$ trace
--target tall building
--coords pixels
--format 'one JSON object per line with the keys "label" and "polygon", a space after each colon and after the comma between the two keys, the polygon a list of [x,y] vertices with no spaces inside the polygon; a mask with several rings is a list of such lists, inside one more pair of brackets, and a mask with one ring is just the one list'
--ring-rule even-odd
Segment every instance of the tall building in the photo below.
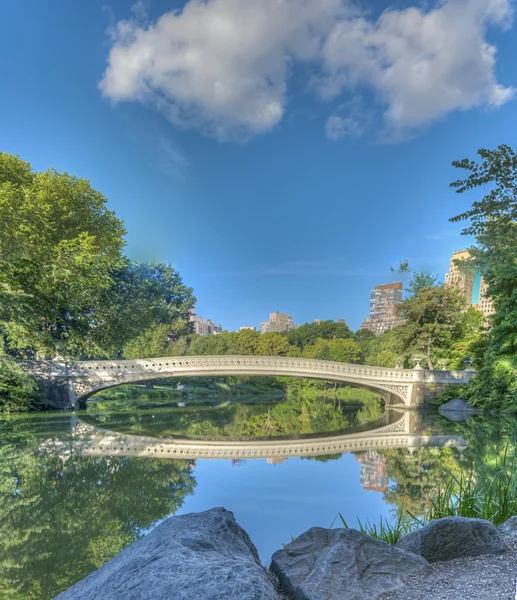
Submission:
{"label": "tall building", "polygon": [[396,282],[391,284],[385,284],[377,286],[373,289],[370,295],[370,310],[369,317],[364,320],[361,329],[368,329],[377,335],[400,325],[405,321],[397,315],[397,308],[402,301],[402,282]]}
{"label": "tall building", "polygon": [[192,326],[193,332],[199,335],[208,335],[217,334],[222,332],[222,327],[219,325],[215,325],[210,319],[206,319],[206,320],[202,317],[196,315],[192,308],[189,312],[189,320]]}
{"label": "tall building", "polygon": [[370,295],[370,318],[376,318],[385,316],[388,313],[389,307],[398,306],[402,301],[402,282],[395,282],[397,283],[378,285],[373,289]]}
{"label": "tall building", "polygon": [[454,252],[451,258],[449,270],[445,277],[445,284],[456,289],[464,298],[468,306],[472,304],[472,297],[474,278],[474,273],[461,270],[456,261],[465,261],[471,259],[471,253],[467,250],[460,250],[455,252]]}
{"label": "tall building", "polygon": [[451,258],[449,271],[445,276],[445,284],[458,290],[464,298],[468,306],[471,306],[482,312],[485,318],[491,316],[495,311],[492,302],[487,295],[487,285],[479,272],[467,271],[462,270],[458,264],[459,261],[465,261],[471,259],[472,256],[468,250],[460,250],[453,253]]}
{"label": "tall building", "polygon": [[256,327],[251,325],[247,325],[245,326],[240,326],[239,331],[246,330],[251,330],[255,331],[256,329]]}
{"label": "tall building", "polygon": [[292,330],[296,327],[292,318],[292,316],[277,312],[273,312],[275,313],[270,313],[269,321],[261,322],[261,333],[272,332],[279,332]]}

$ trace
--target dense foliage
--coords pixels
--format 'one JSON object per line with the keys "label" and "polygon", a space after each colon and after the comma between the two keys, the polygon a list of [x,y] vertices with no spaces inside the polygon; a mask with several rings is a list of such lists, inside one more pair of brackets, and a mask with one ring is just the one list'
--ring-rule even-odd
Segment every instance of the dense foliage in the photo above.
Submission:
{"label": "dense foliage", "polygon": [[459,194],[480,188],[489,189],[482,199],[475,201],[469,210],[453,218],[452,221],[467,221],[463,234],[475,236],[476,246],[470,250],[474,257],[472,267],[480,271],[487,285],[487,291],[494,304],[495,312],[491,319],[491,328],[484,353],[484,359],[478,376],[465,390],[465,397],[471,404],[488,408],[501,408],[517,410],[517,153],[508,146],[502,145],[494,150],[479,149],[480,162],[466,159],[452,163],[455,167],[467,171],[467,177],[451,184]]}
{"label": "dense foliage", "polygon": [[345,324],[331,321],[324,322],[307,324],[291,331],[282,333],[272,332],[261,334],[254,330],[245,329],[237,332],[225,331],[217,335],[201,336],[193,334],[187,334],[171,340],[169,328],[155,327],[144,332],[141,336],[125,346],[124,355],[129,358],[140,356],[154,357],[159,356],[194,355],[244,355],[269,356],[285,356],[311,358],[344,362],[361,362],[361,348],[359,343],[353,339],[353,334]]}
{"label": "dense foliage", "polygon": [[38,409],[44,406],[39,389],[34,379],[26,373],[9,356],[0,356],[0,412],[22,411],[26,411]]}
{"label": "dense foliage", "polygon": [[[178,272],[169,265],[131,262],[123,253],[125,230],[123,223],[106,207],[107,200],[85,180],[50,169],[44,172],[34,172],[29,163],[9,154],[0,153],[0,325],[0,346],[4,354],[17,358],[54,358],[56,354],[74,358],[116,358],[138,352],[150,343],[156,353],[161,351],[160,343],[167,347],[188,333],[188,311],[194,304],[192,290],[184,285]],[[12,363],[4,361],[0,369],[0,410],[25,410],[35,407],[34,386]]]}
{"label": "dense foliage", "polygon": [[122,223],[106,206],[106,199],[92,188],[87,181],[51,170],[39,173],[33,172],[29,164],[14,156],[0,153],[0,221],[2,225],[0,237],[0,282],[4,300],[0,306],[0,317],[9,348],[13,350],[33,351],[44,355],[65,349],[72,353],[87,354],[98,350],[98,329],[102,329],[106,305],[106,293],[112,286],[112,272],[122,267],[125,230]]}

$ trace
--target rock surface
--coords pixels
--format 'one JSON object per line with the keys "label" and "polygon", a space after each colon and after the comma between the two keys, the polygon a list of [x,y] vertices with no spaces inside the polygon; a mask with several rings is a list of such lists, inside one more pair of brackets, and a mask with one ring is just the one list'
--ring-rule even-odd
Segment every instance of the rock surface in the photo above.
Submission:
{"label": "rock surface", "polygon": [[466,401],[459,399],[454,399],[438,407],[438,412],[442,415],[453,421],[462,421],[472,414],[478,414],[483,412],[482,410],[471,407]]}
{"label": "rock surface", "polygon": [[284,591],[296,600],[372,600],[384,593],[402,587],[407,577],[425,572],[431,568],[424,559],[374,539],[354,529],[336,529],[312,528],[282,549],[276,552],[272,558],[271,570],[277,575]]}
{"label": "rock surface", "polygon": [[498,530],[504,533],[510,533],[517,532],[517,516],[511,516],[505,523],[501,524],[498,528]]}
{"label": "rock surface", "polygon": [[382,600],[515,600],[517,585],[517,534],[503,534],[508,550],[502,554],[462,558],[433,564],[433,568],[430,572],[409,579],[404,588],[382,596]]}
{"label": "rock surface", "polygon": [[463,557],[474,556],[485,554],[498,554],[505,551],[504,541],[500,533],[494,525],[487,520],[458,517],[448,517],[433,521],[427,525],[403,536],[396,542],[396,547],[421,556],[431,563],[441,561],[445,561]]}
{"label": "rock surface", "polygon": [[173,517],[165,521],[145,537],[137,541],[96,571],[58,596],[56,600],[278,600],[280,597],[275,588],[274,579],[261,565],[255,548],[245,531],[237,524],[232,513],[222,508],[216,508],[204,512]]}

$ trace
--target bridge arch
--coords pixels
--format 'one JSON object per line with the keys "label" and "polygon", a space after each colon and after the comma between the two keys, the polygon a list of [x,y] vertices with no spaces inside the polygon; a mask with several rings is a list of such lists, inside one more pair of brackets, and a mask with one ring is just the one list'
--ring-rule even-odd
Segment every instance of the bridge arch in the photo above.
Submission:
{"label": "bridge arch", "polygon": [[368,389],[380,395],[389,405],[411,407],[414,383],[412,370],[381,368],[319,360],[281,357],[231,356],[202,356],[200,357],[175,357],[121,361],[86,361],[75,363],[67,373],[72,389],[80,403],[96,392],[119,385],[168,378],[232,376],[251,376],[307,378],[338,382]]}
{"label": "bridge arch", "polygon": [[128,383],[162,378],[206,376],[280,376],[317,379],[339,382],[366,388],[383,395],[388,405],[406,408],[423,408],[426,390],[446,385],[467,383],[476,373],[471,369],[460,371],[427,371],[418,365],[413,369],[386,368],[303,358],[237,355],[219,355],[215,356],[190,356],[127,360],[66,362],[61,359],[48,362],[40,361],[25,361],[21,366],[29,373],[40,380],[47,390],[47,398],[51,405],[60,408],[69,408],[83,402],[87,397],[100,390]]}
{"label": "bridge arch", "polygon": [[133,383],[140,383],[152,381],[159,379],[182,379],[200,377],[248,376],[259,377],[283,377],[315,379],[332,382],[337,382],[368,390],[379,395],[384,400],[387,405],[395,407],[405,405],[405,397],[401,394],[387,388],[349,379],[343,380],[329,377],[304,375],[280,374],[259,373],[255,372],[247,374],[240,371],[236,372],[214,373],[201,373],[191,374],[171,372],[165,372],[151,376],[147,374],[143,375],[137,374],[125,377],[123,381],[105,382],[99,384],[85,392],[79,389],[75,399],[81,404],[85,403],[91,396],[100,391]]}

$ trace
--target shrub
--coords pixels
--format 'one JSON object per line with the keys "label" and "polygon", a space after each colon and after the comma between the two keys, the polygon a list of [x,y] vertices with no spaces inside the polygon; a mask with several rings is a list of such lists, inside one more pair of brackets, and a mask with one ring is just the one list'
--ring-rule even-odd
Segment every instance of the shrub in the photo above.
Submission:
{"label": "shrub", "polygon": [[6,356],[0,357],[0,412],[16,412],[36,410],[44,408],[44,404],[42,396],[36,381],[19,367],[14,360]]}

